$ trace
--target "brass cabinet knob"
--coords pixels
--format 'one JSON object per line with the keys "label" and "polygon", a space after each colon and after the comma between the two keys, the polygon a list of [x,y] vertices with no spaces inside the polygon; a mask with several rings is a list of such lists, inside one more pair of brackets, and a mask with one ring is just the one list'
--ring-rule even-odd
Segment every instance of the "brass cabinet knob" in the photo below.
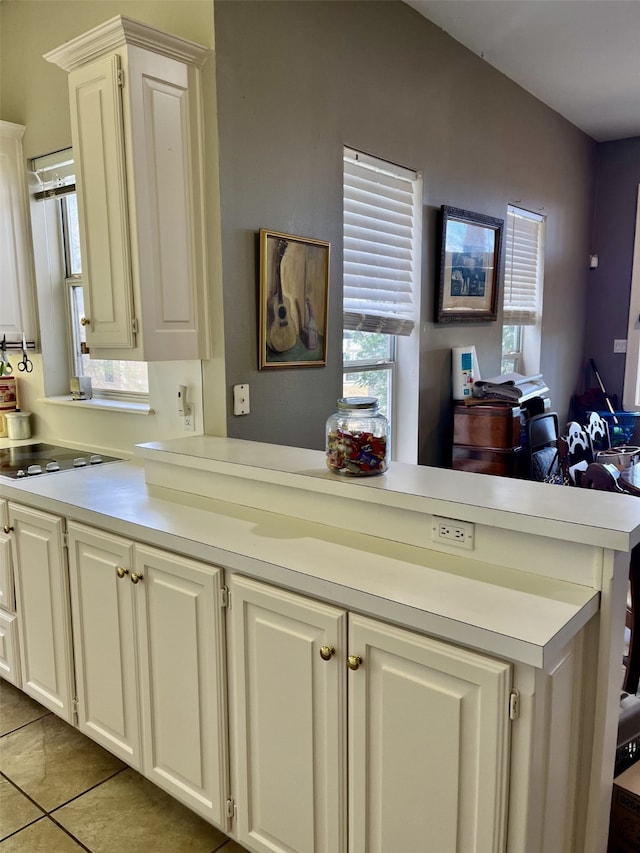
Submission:
{"label": "brass cabinet knob", "polygon": [[14,531],[14,527],[6,524],[3,526],[3,530],[5,534],[8,534]]}
{"label": "brass cabinet knob", "polygon": [[320,648],[320,655],[323,660],[329,661],[335,653],[335,647],[326,645]]}
{"label": "brass cabinet knob", "polygon": [[82,317],[80,320],[80,324],[83,326],[91,325],[90,324],[90,319],[86,317]]}
{"label": "brass cabinet knob", "polygon": [[132,573],[131,574],[131,582],[135,584],[139,583],[138,582],[143,580],[143,575],[135,572],[134,572]]}
{"label": "brass cabinet knob", "polygon": [[350,655],[347,659],[347,666],[352,670],[357,670],[363,662],[361,657],[357,655]]}
{"label": "brass cabinet knob", "polygon": [[129,575],[129,570],[126,568],[119,566],[116,569],[117,574],[120,579],[124,578],[128,573]]}

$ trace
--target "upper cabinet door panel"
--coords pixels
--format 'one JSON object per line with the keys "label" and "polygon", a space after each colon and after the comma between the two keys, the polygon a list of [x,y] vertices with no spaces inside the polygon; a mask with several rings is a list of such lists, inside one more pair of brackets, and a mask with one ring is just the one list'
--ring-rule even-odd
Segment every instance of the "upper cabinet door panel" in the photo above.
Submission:
{"label": "upper cabinet door panel", "polygon": [[90,347],[116,347],[131,348],[134,344],[131,269],[128,229],[128,214],[122,105],[120,86],[120,56],[112,55],[71,72],[69,79],[72,132],[78,191],[79,212],[85,282],[85,300],[88,314],[87,341]]}
{"label": "upper cabinet door panel", "polygon": [[[137,245],[141,269],[154,284],[156,292],[153,302],[143,287],[143,324],[151,339],[156,335],[179,339],[183,333],[198,330],[192,236],[194,231],[192,175],[189,146],[189,124],[188,69],[185,64],[131,47],[129,54],[129,100],[134,130],[132,137],[134,160],[133,178],[135,182]],[[184,282],[188,286],[176,287],[176,282]]]}

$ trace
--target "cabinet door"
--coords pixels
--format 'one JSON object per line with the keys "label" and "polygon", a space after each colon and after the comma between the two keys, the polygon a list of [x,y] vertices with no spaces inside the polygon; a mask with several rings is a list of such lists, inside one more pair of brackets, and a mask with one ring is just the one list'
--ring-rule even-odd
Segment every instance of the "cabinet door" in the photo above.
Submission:
{"label": "cabinet door", "polygon": [[136,607],[138,622],[144,754],[143,771],[147,777],[209,820],[224,826],[228,779],[225,650],[221,610],[221,570],[152,548],[135,545],[135,557]]}
{"label": "cabinet door", "polygon": [[511,680],[510,665],[356,615],[349,616],[349,653],[363,660],[358,669],[349,673],[349,797],[350,850],[354,853],[380,853],[394,851],[434,851],[441,853],[498,853],[505,848],[506,803],[509,733],[508,702]]}
{"label": "cabinet door", "polygon": [[26,177],[22,146],[22,138],[25,128],[21,125],[0,121],[0,304],[2,308],[0,318],[0,337],[6,336],[7,341],[20,341],[23,331],[28,340],[37,341],[37,326],[35,302],[35,281]]}
{"label": "cabinet door", "polygon": [[[237,809],[237,839],[257,851],[296,851],[300,853],[339,853],[346,849],[345,638],[346,614],[341,610],[235,575],[230,580],[231,609],[229,613],[231,646],[233,778]],[[320,654],[321,647],[334,647],[335,653],[325,661]]]}
{"label": "cabinet door", "polygon": [[135,588],[130,580],[132,567],[133,547],[129,541],[70,522],[69,527],[69,559],[74,651],[77,688],[79,729],[136,769],[141,769],[137,657],[135,640],[133,598]]}
{"label": "cabinet door", "polygon": [[81,246],[85,276],[84,299],[88,322],[86,329],[87,344],[91,347],[126,348],[121,358],[127,358],[126,349],[135,345],[132,322],[134,315],[128,215],[120,67],[120,56],[111,55],[75,70],[69,76],[71,126],[75,162]]}
{"label": "cabinet door", "polygon": [[0,676],[18,687],[22,686],[20,670],[18,637],[17,628],[17,618],[15,614],[10,614],[0,610]]}
{"label": "cabinet door", "polygon": [[15,611],[15,599],[13,573],[11,558],[11,545],[10,534],[5,534],[0,531],[0,608],[12,613]]}
{"label": "cabinet door", "polygon": [[72,702],[73,688],[68,576],[63,541],[63,520],[57,516],[9,503],[10,524],[14,529],[12,536],[12,552],[15,576],[23,690],[39,702],[66,720],[72,723]]}
{"label": "cabinet door", "polygon": [[139,279],[139,317],[146,360],[194,359],[208,356],[204,263],[201,152],[202,137],[199,74],[183,62],[131,45],[127,53],[126,84],[124,90],[125,127],[130,127],[131,139],[127,150],[132,155],[127,165],[132,215],[130,225]]}

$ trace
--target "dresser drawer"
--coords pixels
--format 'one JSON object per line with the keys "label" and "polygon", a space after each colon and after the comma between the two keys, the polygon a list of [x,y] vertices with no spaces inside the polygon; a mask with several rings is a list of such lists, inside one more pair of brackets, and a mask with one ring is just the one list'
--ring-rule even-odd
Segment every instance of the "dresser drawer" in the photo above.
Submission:
{"label": "dresser drawer", "polygon": [[457,404],[454,409],[454,431],[453,444],[494,449],[509,449],[521,446],[521,407],[498,403],[484,405],[468,406]]}
{"label": "dresser drawer", "polygon": [[502,451],[496,450],[491,450],[465,446],[453,446],[452,469],[479,473],[510,477],[524,477],[523,466],[524,457],[520,447]]}

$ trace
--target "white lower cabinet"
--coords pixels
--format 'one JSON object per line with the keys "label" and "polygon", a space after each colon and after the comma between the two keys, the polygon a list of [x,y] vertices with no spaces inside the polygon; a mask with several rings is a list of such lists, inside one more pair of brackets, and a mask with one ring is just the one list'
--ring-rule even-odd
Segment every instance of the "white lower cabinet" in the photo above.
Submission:
{"label": "white lower cabinet", "polygon": [[21,688],[21,677],[19,655],[18,626],[15,608],[15,594],[11,553],[10,527],[8,521],[8,509],[6,501],[0,499],[0,676]]}
{"label": "white lower cabinet", "polygon": [[69,560],[79,729],[136,769],[142,770],[138,670],[135,636],[134,585],[129,581],[133,561],[133,543],[108,534],[69,523]]}
{"label": "white lower cabinet", "polygon": [[230,670],[232,749],[232,786],[235,796],[238,841],[258,851],[309,853],[376,853],[434,851],[441,853],[497,853],[505,849],[509,750],[509,699],[512,678],[511,665],[239,576],[232,576],[230,583]]}
{"label": "white lower cabinet", "polygon": [[11,538],[20,649],[22,690],[69,722],[73,722],[73,671],[71,645],[68,579],[64,546],[64,521],[59,517],[9,502],[9,529]]}
{"label": "white lower cabinet", "polygon": [[[233,682],[231,719],[232,743],[232,789],[236,795],[237,839],[254,850],[340,853],[346,849],[346,680],[338,658],[346,645],[346,612],[242,577],[230,577],[230,678]],[[323,648],[326,660],[319,654]]]}
{"label": "white lower cabinet", "polygon": [[221,610],[222,570],[75,523],[69,523],[69,556],[78,698],[79,728],[198,813],[221,826],[225,826],[228,770],[224,640]]}
{"label": "white lower cabinet", "polygon": [[351,613],[349,623],[350,665],[359,669],[349,671],[349,815],[350,851],[361,853],[390,853],[394,851],[436,851],[440,853],[496,853],[505,849],[510,720],[508,712],[511,677],[510,664]]}

